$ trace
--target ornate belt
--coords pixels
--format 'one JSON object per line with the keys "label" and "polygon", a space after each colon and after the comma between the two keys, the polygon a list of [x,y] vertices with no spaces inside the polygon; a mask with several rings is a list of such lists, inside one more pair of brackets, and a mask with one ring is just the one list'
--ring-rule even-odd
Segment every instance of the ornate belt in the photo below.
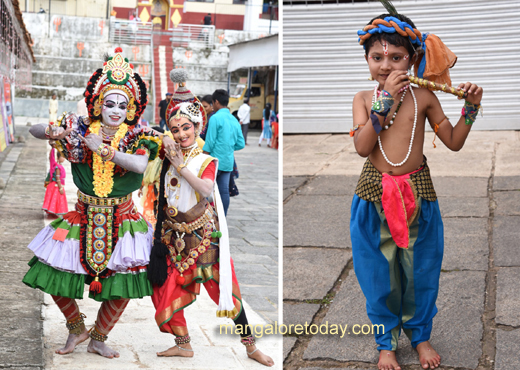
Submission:
{"label": "ornate belt", "polygon": [[78,199],[84,203],[91,205],[98,206],[114,206],[119,205],[125,203],[131,199],[132,199],[132,193],[129,194],[123,197],[117,198],[100,198],[92,196],[87,195],[78,190]]}
{"label": "ornate belt", "polygon": [[196,219],[192,221],[187,223],[183,222],[181,223],[173,222],[171,218],[174,212],[168,207],[165,213],[169,216],[169,220],[166,220],[167,225],[172,229],[177,232],[181,232],[190,234],[194,231],[201,228],[206,225],[207,222],[211,222],[213,218],[213,211],[212,206],[208,204],[205,211],[201,216]]}

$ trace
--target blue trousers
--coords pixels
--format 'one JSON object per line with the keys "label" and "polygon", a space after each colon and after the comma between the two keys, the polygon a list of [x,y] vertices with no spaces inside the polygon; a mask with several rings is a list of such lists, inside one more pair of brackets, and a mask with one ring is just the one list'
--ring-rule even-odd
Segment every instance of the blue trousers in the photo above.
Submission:
{"label": "blue trousers", "polygon": [[162,118],[161,117],[160,124],[160,128],[163,129],[168,130],[167,123],[166,125],[166,120]]}
{"label": "blue trousers", "polygon": [[413,347],[425,341],[429,340],[432,328],[432,320],[437,312],[435,303],[437,298],[444,245],[443,226],[437,201],[431,202],[419,198],[417,202],[418,211],[417,215],[410,225],[410,241],[408,249],[399,248],[392,239],[381,203],[368,202],[355,195],[352,203],[350,228],[352,245],[354,268],[358,281],[365,296],[367,313],[373,325],[384,325],[384,332],[374,330],[378,350],[396,350],[401,327],[409,338]]}
{"label": "blue trousers", "polygon": [[219,191],[222,201],[224,209],[225,214],[227,217],[227,212],[230,203],[229,186],[231,171],[224,171],[218,170],[216,180]]}

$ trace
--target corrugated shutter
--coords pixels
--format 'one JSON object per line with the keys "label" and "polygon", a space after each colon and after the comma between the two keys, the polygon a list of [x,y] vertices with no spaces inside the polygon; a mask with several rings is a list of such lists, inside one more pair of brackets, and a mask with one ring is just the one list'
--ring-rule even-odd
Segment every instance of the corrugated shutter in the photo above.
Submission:
{"label": "corrugated shutter", "polygon": [[[373,18],[385,12],[383,6],[377,1],[368,3],[349,3],[314,5],[295,4],[284,4],[283,15],[283,107],[285,133],[347,132],[352,125],[351,103],[356,91],[373,89],[374,82],[368,81],[369,73],[364,57],[364,50],[357,42],[357,31]],[[520,103],[520,0],[434,0],[394,0],[393,4],[399,12],[411,18],[420,31],[433,33],[440,37],[458,57],[458,63],[450,70],[453,86],[469,81],[480,84],[485,90],[482,102],[484,117],[479,117],[473,129],[520,129],[519,107]],[[452,95],[437,93],[445,112],[453,124],[457,121],[463,104]]]}

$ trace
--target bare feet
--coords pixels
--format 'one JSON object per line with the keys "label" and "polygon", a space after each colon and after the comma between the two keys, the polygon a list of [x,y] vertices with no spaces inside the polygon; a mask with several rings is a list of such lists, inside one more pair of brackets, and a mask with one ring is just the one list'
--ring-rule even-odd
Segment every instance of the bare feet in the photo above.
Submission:
{"label": "bare feet", "polygon": [[396,359],[395,351],[381,350],[378,365],[378,369],[381,370],[401,370],[401,368],[398,363]]}
{"label": "bare feet", "polygon": [[266,355],[258,349],[257,349],[255,345],[251,346],[246,347],[247,354],[249,358],[253,359],[262,364],[270,367],[274,365],[274,362],[271,357],[270,357]]}
{"label": "bare feet", "polygon": [[428,340],[417,345],[416,349],[419,355],[419,360],[423,369],[434,369],[440,366],[441,358],[438,353],[434,350]]}
{"label": "bare feet", "polygon": [[102,356],[109,358],[117,358],[119,357],[119,353],[109,347],[103,342],[92,339],[89,344],[87,348],[87,351],[91,353],[97,353]]}
{"label": "bare feet", "polygon": [[175,356],[186,357],[193,357],[194,353],[190,344],[191,343],[185,343],[187,344],[176,345],[172,347],[165,351],[157,353],[157,356],[162,357],[171,357]]}
{"label": "bare feet", "polygon": [[74,334],[69,334],[65,346],[55,351],[55,353],[63,355],[65,354],[72,353],[77,345],[85,341],[89,336],[88,329],[87,331],[86,327],[82,333],[78,335]]}

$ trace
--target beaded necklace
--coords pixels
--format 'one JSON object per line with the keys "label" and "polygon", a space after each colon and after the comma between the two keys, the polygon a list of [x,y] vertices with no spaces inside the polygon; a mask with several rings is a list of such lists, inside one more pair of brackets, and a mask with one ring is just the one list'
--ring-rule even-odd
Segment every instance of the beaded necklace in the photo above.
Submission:
{"label": "beaded necklace", "polygon": [[[378,142],[380,150],[384,158],[387,163],[394,167],[398,167],[403,165],[408,159],[411,153],[416,128],[417,118],[417,104],[414,92],[412,87],[410,84],[409,89],[413,98],[414,104],[414,122],[409,146],[408,151],[404,160],[399,163],[394,163],[389,160],[384,150],[382,145],[380,136],[378,136]],[[391,120],[392,124],[396,116],[404,97],[406,90],[402,97],[397,109],[393,116]],[[377,86],[376,86],[373,97],[373,101],[375,101],[377,92]],[[385,126],[386,130],[389,126]]]}

